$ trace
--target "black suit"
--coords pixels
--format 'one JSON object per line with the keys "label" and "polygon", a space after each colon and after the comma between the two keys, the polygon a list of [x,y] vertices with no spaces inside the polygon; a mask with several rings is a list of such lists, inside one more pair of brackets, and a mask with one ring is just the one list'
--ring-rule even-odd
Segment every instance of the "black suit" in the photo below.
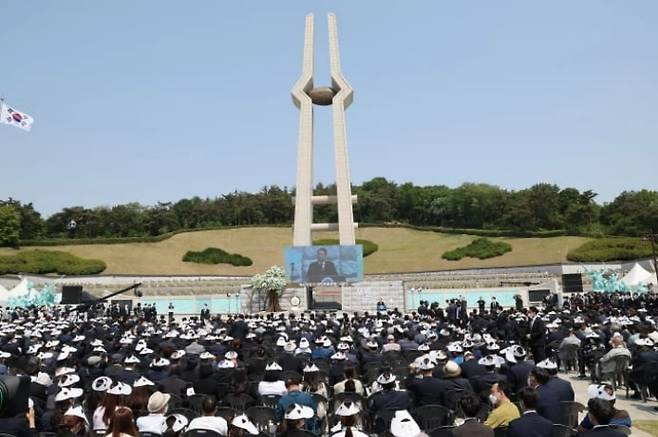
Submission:
{"label": "black suit", "polygon": [[159,381],[158,384],[159,389],[163,392],[180,396],[190,383],[181,379],[176,375],[171,375]]}
{"label": "black suit", "polygon": [[541,416],[536,412],[529,412],[524,414],[519,418],[510,422],[507,434],[508,437],[553,437],[553,423],[547,419]]}
{"label": "black suit", "polygon": [[537,412],[552,423],[560,423],[561,417],[561,404],[556,392],[546,385],[541,385],[536,389],[538,396],[538,401]]}
{"label": "black suit", "polygon": [[335,266],[331,261],[327,261],[321,262],[316,261],[316,262],[311,263],[307,271],[306,281],[312,283],[316,283],[321,282],[323,278],[330,277],[333,279],[337,274]]}
{"label": "black suit", "polygon": [[476,420],[469,419],[462,425],[453,429],[452,433],[454,437],[494,437],[494,430],[480,422],[474,421]]}
{"label": "black suit", "polygon": [[546,345],[545,344],[546,329],[544,321],[537,315],[534,320],[530,322],[530,343],[533,356],[535,362],[538,363],[546,358],[545,349]]}
{"label": "black suit", "polygon": [[36,435],[36,431],[29,428],[27,419],[25,415],[21,414],[10,418],[0,418],[0,432],[10,434],[17,437],[30,437]]}
{"label": "black suit", "polygon": [[414,396],[416,407],[433,404],[440,404],[442,400],[442,382],[440,379],[432,377],[424,377],[421,379],[410,376],[407,380],[407,390],[411,392]]}
{"label": "black suit", "polygon": [[553,392],[555,392],[560,402],[573,401],[575,400],[575,395],[571,383],[556,376],[552,376],[546,384]]}
{"label": "black suit", "polygon": [[483,366],[479,364],[477,359],[472,359],[463,362],[460,366],[462,371],[462,376],[467,379],[480,375],[484,374],[487,370]]}
{"label": "black suit", "polygon": [[527,379],[530,372],[535,368],[535,364],[530,361],[522,361],[513,365],[508,369],[507,374],[508,379],[512,387],[513,392],[517,392],[523,387],[527,386]]}
{"label": "black suit", "polygon": [[384,410],[391,411],[406,410],[410,409],[411,403],[408,392],[404,391],[386,390],[385,391],[381,391],[374,394],[369,398],[369,408],[372,413]]}

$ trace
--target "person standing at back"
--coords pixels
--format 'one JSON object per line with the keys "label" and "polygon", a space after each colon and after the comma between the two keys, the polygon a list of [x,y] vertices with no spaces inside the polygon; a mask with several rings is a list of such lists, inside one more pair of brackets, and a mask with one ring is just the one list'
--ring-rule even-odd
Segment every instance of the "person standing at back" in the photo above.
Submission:
{"label": "person standing at back", "polygon": [[529,308],[528,312],[529,322],[529,333],[528,333],[533,359],[537,363],[544,360],[546,356],[545,347],[546,326],[543,320],[538,315],[538,309],[534,306]]}
{"label": "person standing at back", "polygon": [[537,414],[538,396],[535,390],[529,387],[524,387],[519,391],[518,396],[523,414],[520,418],[510,422],[507,435],[509,437],[553,437],[553,423],[547,419]]}

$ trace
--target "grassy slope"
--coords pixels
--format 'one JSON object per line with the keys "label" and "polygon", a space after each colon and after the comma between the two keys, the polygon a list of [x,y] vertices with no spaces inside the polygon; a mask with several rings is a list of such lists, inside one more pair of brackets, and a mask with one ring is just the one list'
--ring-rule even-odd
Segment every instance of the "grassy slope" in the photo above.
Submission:
{"label": "grassy slope", "polygon": [[[116,245],[91,245],[46,247],[45,250],[60,250],[84,257],[102,259],[108,264],[105,274],[207,274],[250,275],[262,271],[271,265],[283,263],[283,246],[291,244],[292,232],[287,228],[242,228],[237,229],[183,233],[158,243],[135,243]],[[478,237],[467,235],[453,235],[419,231],[401,228],[364,228],[357,232],[357,237],[371,240],[379,245],[379,250],[365,260],[366,273],[437,270],[476,267],[489,267],[554,263],[564,261],[567,251],[582,244],[587,238],[571,237],[504,239],[513,246],[513,250],[503,256],[481,261],[476,259],[466,258],[459,261],[448,261],[441,258],[443,252],[465,245]],[[236,267],[224,264],[215,266],[181,262],[182,256],[189,250],[202,250],[208,247],[218,247],[231,253],[237,253],[251,258],[255,264],[249,267]],[[314,238],[333,238],[336,234],[326,233],[316,233]],[[0,248],[0,254],[16,253],[13,249]],[[31,247],[22,250],[36,249]]]}

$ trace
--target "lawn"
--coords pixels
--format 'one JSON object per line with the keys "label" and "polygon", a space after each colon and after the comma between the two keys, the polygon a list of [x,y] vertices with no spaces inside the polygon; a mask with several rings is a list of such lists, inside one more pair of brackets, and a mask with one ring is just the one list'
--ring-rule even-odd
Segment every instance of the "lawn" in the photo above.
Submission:
{"label": "lawn", "polygon": [[[264,227],[192,232],[178,234],[169,239],[155,243],[135,243],[107,245],[58,246],[43,248],[47,250],[58,250],[84,257],[103,260],[108,266],[103,274],[169,274],[192,275],[200,274],[249,275],[262,271],[274,264],[283,264],[283,247],[292,243],[292,232],[290,228]],[[567,252],[588,240],[580,237],[524,238],[489,238],[506,242],[512,245],[512,251],[501,256],[483,260],[464,258],[458,261],[448,261],[441,258],[443,252],[469,244],[476,236],[446,234],[402,228],[364,228],[357,231],[357,237],[369,240],[379,245],[379,250],[365,259],[365,273],[372,273],[426,271],[478,267],[494,267],[545,264],[565,261]],[[218,247],[230,253],[238,253],[253,260],[253,265],[246,267],[238,267],[226,264],[210,265],[182,262],[183,255],[188,251],[201,251],[209,247]],[[313,238],[336,238],[335,233],[316,233]],[[0,255],[16,253],[14,249],[0,248]],[[24,250],[31,250],[37,247],[29,247]]]}
{"label": "lawn", "polygon": [[633,426],[638,428],[648,433],[652,436],[658,436],[658,420],[651,420],[653,421],[645,420],[640,421],[633,421]]}

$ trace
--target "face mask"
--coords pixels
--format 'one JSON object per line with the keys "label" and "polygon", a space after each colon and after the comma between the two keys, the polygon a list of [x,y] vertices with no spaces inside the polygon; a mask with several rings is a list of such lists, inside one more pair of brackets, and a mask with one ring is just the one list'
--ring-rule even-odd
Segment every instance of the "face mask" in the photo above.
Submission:
{"label": "face mask", "polygon": [[495,406],[498,402],[498,400],[496,396],[492,394],[489,395],[489,400],[491,404]]}

